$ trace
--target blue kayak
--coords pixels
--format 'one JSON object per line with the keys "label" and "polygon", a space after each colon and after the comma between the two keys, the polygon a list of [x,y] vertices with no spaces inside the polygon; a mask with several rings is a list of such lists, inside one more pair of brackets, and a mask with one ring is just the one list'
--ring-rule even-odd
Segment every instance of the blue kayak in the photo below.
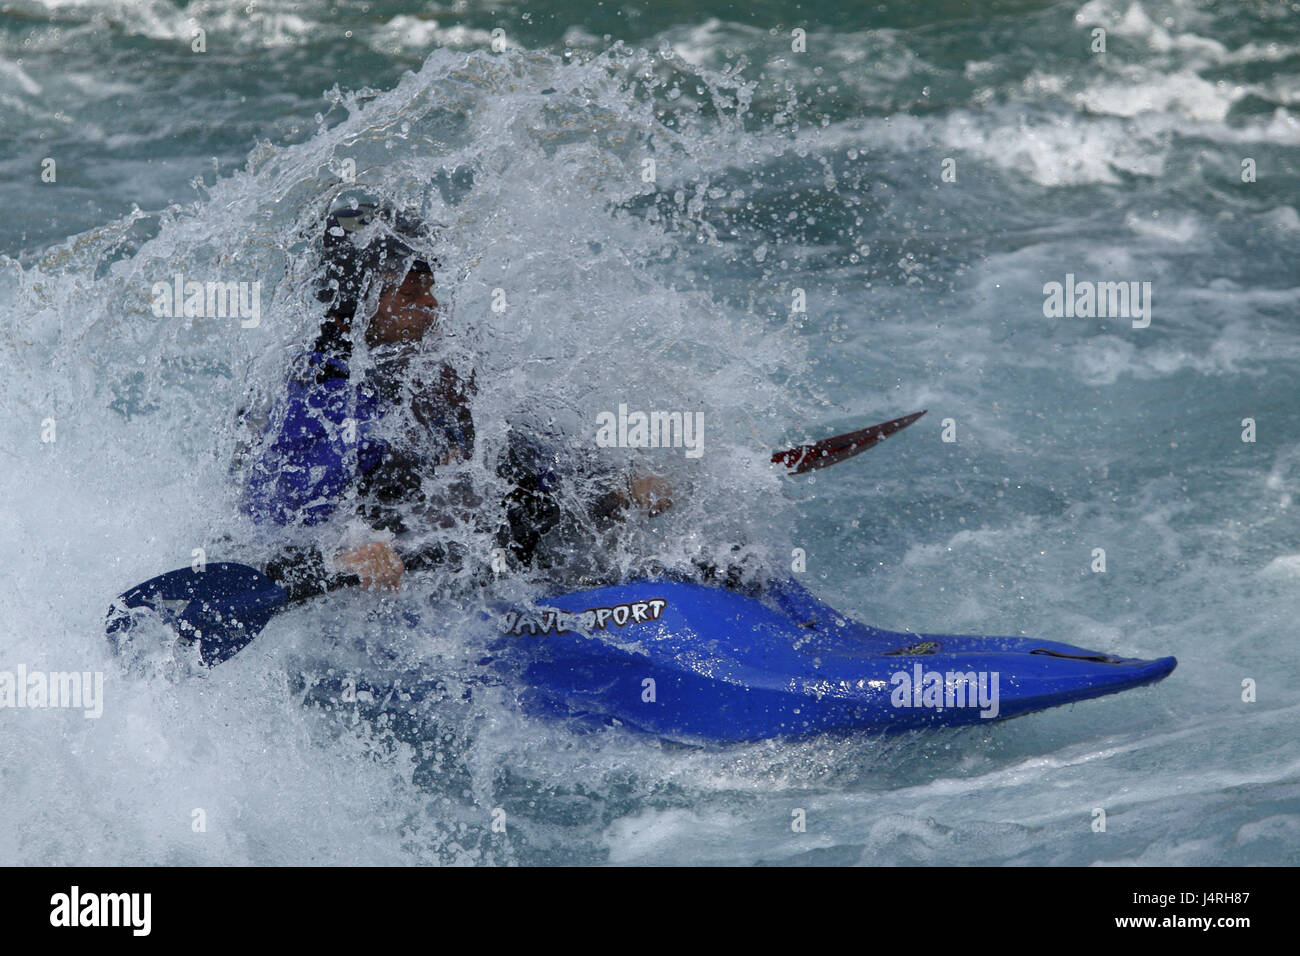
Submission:
{"label": "blue kayak", "polygon": [[1011,717],[1161,681],[1177,667],[1173,656],[1152,660],[1122,658],[1065,644],[1028,638],[899,633],[877,629],[844,617],[792,580],[765,590],[762,600],[732,591],[675,580],[640,581],[571,593],[540,602],[534,611],[508,611],[496,621],[504,634],[492,647],[502,660],[514,661],[521,681],[520,701],[531,713],[592,718],[676,740],[725,743],[853,730],[890,731],[974,724]]}
{"label": "blue kayak", "polygon": [[[842,616],[794,581],[778,582],[753,595],[678,579],[642,580],[569,593],[486,616],[491,635],[481,681],[511,687],[526,712],[614,724],[677,740],[723,743],[851,730],[888,731],[979,724],[1157,682],[1175,670],[1174,657],[1151,660],[1120,658],[1066,644],[1027,638],[898,633],[873,628]],[[182,643],[198,643],[203,665],[213,667],[238,652],[291,597],[256,568],[221,562],[200,571],[183,569],[160,576],[121,595],[110,610],[106,633],[117,653],[132,660],[137,615],[160,617]],[[439,674],[415,673],[371,690],[371,700],[417,700],[446,692]],[[310,681],[314,696],[328,703],[342,677]]]}

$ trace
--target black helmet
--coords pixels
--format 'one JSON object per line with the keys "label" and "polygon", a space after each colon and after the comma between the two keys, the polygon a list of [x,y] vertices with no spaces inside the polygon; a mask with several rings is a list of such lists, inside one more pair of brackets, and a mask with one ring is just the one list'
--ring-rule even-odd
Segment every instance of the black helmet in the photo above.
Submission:
{"label": "black helmet", "polygon": [[[412,217],[379,204],[350,202],[343,207],[330,212],[326,220],[322,254],[322,268],[316,284],[316,294],[319,301],[328,303],[330,316],[350,321],[377,277],[412,272],[431,274],[440,264],[436,258],[418,255],[415,247],[429,242],[436,235],[431,227]],[[368,230],[374,224],[378,224],[377,230]]]}

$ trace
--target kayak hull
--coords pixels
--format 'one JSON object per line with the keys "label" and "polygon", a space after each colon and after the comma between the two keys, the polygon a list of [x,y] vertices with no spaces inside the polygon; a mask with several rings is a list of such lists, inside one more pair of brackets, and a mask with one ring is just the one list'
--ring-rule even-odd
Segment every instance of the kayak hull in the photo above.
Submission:
{"label": "kayak hull", "polygon": [[512,661],[525,690],[518,696],[527,711],[550,716],[590,718],[682,741],[726,743],[854,730],[890,732],[985,723],[1157,682],[1174,670],[1176,659],[1141,660],[1117,657],[1061,643],[1022,638],[900,633],[873,628],[841,616],[792,580],[767,590],[762,601],[733,591],[669,580],[634,582],[567,594],[539,602],[536,610],[506,613],[498,622],[505,634],[493,645],[501,661]]}

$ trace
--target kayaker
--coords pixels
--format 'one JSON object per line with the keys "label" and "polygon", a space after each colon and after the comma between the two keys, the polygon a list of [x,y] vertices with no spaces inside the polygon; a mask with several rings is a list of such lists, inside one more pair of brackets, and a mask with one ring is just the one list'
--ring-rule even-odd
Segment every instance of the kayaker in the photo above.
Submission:
{"label": "kayaker", "polygon": [[[418,220],[379,205],[357,203],[335,210],[326,218],[316,296],[327,307],[316,343],[294,363],[283,398],[263,423],[248,464],[246,507],[256,522],[309,527],[337,516],[345,500],[369,527],[384,534],[361,544],[340,545],[330,561],[320,547],[289,547],[269,563],[266,573],[290,591],[317,588],[332,570],[354,572],[364,586],[396,589],[409,564],[462,567],[468,555],[452,541],[429,540],[428,531],[469,523],[481,530],[486,510],[466,470],[457,466],[473,457],[475,433],[471,407],[476,392],[473,372],[437,358],[439,305],[434,293],[434,232]],[[494,467],[508,488],[493,536],[512,564],[522,567],[554,565],[556,556],[539,553],[544,536],[559,527],[572,503],[558,495],[557,457],[523,430],[514,429]],[[671,505],[667,484],[655,475],[609,475],[602,494],[582,504],[590,519],[608,524],[634,505],[653,516]],[[421,532],[425,542],[402,558],[393,536]],[[363,341],[370,357],[368,369],[357,369],[353,354]],[[487,567],[488,555],[478,555],[480,565]]]}

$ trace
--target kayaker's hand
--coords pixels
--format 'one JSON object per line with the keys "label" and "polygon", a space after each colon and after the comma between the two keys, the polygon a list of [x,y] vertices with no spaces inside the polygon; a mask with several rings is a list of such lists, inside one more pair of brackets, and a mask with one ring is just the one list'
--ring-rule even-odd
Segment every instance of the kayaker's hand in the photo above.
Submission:
{"label": "kayaker's hand", "polygon": [[339,556],[338,561],[359,576],[364,587],[371,588],[381,587],[391,590],[398,590],[405,567],[401,558],[391,544],[381,541],[370,543],[343,553]]}
{"label": "kayaker's hand", "polygon": [[629,495],[634,502],[646,510],[650,517],[656,516],[672,506],[671,487],[665,478],[655,475],[632,475],[629,480]]}
{"label": "kayaker's hand", "polygon": [[460,447],[453,445],[448,448],[437,460],[437,465],[445,467],[465,460],[464,454]]}

